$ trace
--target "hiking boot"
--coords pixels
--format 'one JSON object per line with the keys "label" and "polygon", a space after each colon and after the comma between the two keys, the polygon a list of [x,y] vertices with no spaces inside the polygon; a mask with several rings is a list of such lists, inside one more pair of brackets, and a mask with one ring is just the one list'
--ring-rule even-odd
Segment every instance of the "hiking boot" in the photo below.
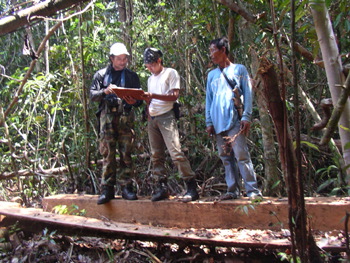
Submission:
{"label": "hiking boot", "polygon": [[190,180],[186,182],[187,186],[187,191],[181,198],[181,199],[183,202],[187,202],[194,201],[199,199],[199,195],[196,189],[196,183],[194,179],[190,179]]}
{"label": "hiking boot", "polygon": [[133,189],[133,185],[132,182],[128,182],[122,189],[122,198],[126,200],[136,200],[138,199],[136,194]]}
{"label": "hiking boot", "polygon": [[158,182],[158,186],[151,198],[151,200],[152,202],[164,200],[168,198],[169,196],[168,188],[167,185],[166,180],[163,180]]}
{"label": "hiking boot", "polygon": [[97,205],[104,204],[115,198],[114,194],[115,194],[114,186],[103,186],[102,192],[98,199],[97,204],[99,204]]}

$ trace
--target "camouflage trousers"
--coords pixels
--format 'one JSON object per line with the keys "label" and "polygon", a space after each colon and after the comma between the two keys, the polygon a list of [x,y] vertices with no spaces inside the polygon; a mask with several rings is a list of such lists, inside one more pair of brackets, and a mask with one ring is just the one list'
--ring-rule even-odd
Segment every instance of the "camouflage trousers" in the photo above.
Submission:
{"label": "camouflage trousers", "polygon": [[[132,111],[128,114],[121,114],[111,113],[106,110],[102,110],[100,117],[100,129],[99,150],[103,158],[103,165],[101,186],[114,186],[118,182],[119,184],[124,185],[131,179],[134,173],[134,169],[131,154],[134,146],[133,146],[135,135],[133,128],[134,126],[134,112]],[[116,154],[119,153],[120,160],[118,170],[117,167]]]}

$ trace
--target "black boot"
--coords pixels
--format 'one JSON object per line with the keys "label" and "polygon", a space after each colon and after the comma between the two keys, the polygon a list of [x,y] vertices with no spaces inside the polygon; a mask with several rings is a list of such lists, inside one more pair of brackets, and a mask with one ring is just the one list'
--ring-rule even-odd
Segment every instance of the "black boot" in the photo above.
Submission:
{"label": "black boot", "polygon": [[167,184],[167,180],[165,179],[161,179],[158,183],[157,189],[155,190],[153,195],[152,196],[151,200],[152,202],[159,201],[166,199],[170,196],[169,195]]}
{"label": "black boot", "polygon": [[98,205],[103,204],[104,204],[115,198],[115,193],[114,186],[103,186],[101,195],[99,197],[97,203]]}
{"label": "black boot", "polygon": [[194,179],[191,179],[186,182],[187,186],[187,191],[183,197],[181,198],[183,202],[187,202],[194,201],[199,199],[199,195],[196,189],[196,183]]}
{"label": "black boot", "polygon": [[133,189],[133,185],[131,180],[130,182],[126,182],[128,183],[122,188],[122,198],[128,200],[136,200],[138,199],[136,194]]}

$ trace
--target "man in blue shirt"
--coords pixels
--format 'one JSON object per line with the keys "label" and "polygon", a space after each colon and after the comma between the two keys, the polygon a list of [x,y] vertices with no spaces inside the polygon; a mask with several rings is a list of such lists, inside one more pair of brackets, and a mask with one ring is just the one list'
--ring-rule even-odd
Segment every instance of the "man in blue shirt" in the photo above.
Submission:
{"label": "man in blue shirt", "polygon": [[[229,49],[228,39],[224,37],[211,41],[209,49],[211,59],[213,63],[218,65],[218,68],[211,70],[208,75],[206,90],[206,130],[209,136],[216,136],[218,152],[225,168],[225,178],[228,188],[226,194],[221,197],[221,200],[234,199],[239,198],[240,193],[239,180],[237,165],[244,181],[247,196],[251,199],[262,199],[262,195],[258,189],[256,177],[246,141],[246,137],[249,132],[251,121],[252,105],[253,93],[248,72],[244,65],[231,63],[228,57]],[[241,117],[234,103],[234,99],[238,99],[233,91],[234,88],[237,88],[244,101],[244,109]]]}

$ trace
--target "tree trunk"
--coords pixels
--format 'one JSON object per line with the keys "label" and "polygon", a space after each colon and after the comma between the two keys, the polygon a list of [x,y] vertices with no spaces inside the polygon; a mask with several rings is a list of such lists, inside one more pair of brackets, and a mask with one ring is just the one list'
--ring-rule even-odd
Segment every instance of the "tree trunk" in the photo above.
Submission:
{"label": "tree trunk", "polygon": [[85,2],[89,0],[49,0],[40,3],[29,8],[24,9],[14,13],[13,15],[4,17],[5,18],[0,19],[0,36],[4,35],[13,31],[23,26],[28,24],[33,21],[43,19],[38,16],[49,16],[54,14],[59,11],[76,4],[81,2]]}
{"label": "tree trunk", "polygon": [[125,22],[127,21],[127,17],[126,10],[125,0],[117,0],[118,5],[119,19],[120,22]]}
{"label": "tree trunk", "polygon": [[[308,227],[303,194],[299,187],[297,163],[296,156],[293,147],[293,142],[289,130],[289,124],[285,121],[286,113],[285,102],[280,93],[277,74],[272,64],[266,58],[262,58],[260,64],[258,73],[263,81],[262,92],[264,94],[268,107],[268,109],[272,117],[274,124],[280,152],[280,157],[283,171],[287,185],[289,208],[289,226],[291,233],[291,241],[293,249],[298,248],[300,258],[309,258],[315,249],[315,245],[308,241],[313,239]],[[307,251],[303,250],[307,247]],[[306,252],[308,255],[302,254]]]}
{"label": "tree trunk", "polygon": [[[337,103],[340,97],[345,78],[342,71],[342,66],[338,48],[327,8],[324,0],[321,0],[316,2],[310,1],[311,11],[315,25],[316,32],[318,37],[327,77],[328,83],[330,90],[333,104]],[[348,100],[344,107],[344,109],[338,124],[340,137],[343,151],[343,155],[345,166],[350,165],[350,149],[345,148],[346,143],[350,142],[350,133],[341,127],[342,126],[348,128],[350,127],[350,105]],[[350,168],[348,168],[346,172],[350,173]]]}
{"label": "tree trunk", "polygon": [[[88,100],[89,96],[88,94],[88,90],[86,87],[85,79],[84,47],[82,27],[82,15],[80,15],[79,18],[79,37],[80,43],[79,47],[81,63],[81,73],[82,77],[81,82],[76,81],[78,82],[76,83],[81,83],[82,99],[84,114],[85,133],[90,135],[90,121],[89,123],[90,118],[88,108]],[[86,182],[87,180],[86,175],[88,174],[88,170],[91,170],[90,155],[90,140],[89,136],[84,136],[85,156],[85,167],[86,171],[85,174],[80,176],[81,178],[81,182]],[[69,165],[69,163],[66,164]]]}
{"label": "tree trunk", "polygon": [[[273,125],[264,96],[260,87],[262,84],[260,78],[256,77],[254,78],[259,80],[253,82],[253,88],[256,95],[256,102],[258,106],[261,127],[263,146],[265,165],[265,174],[263,187],[264,191],[264,195],[271,196],[280,196],[282,192],[285,185],[283,181],[282,183],[281,173],[279,169],[280,165],[277,152],[275,147],[275,143]],[[258,57],[254,49],[251,49],[252,64],[251,68],[253,76],[256,76],[259,65]],[[279,180],[281,182],[277,185],[276,184]]]}

